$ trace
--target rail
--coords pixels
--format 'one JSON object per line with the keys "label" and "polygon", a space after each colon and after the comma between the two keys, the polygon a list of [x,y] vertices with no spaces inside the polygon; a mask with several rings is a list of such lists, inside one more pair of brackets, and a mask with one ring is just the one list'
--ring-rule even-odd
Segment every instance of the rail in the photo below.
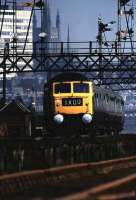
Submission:
{"label": "rail", "polygon": [[[131,187],[132,184],[136,184],[136,173],[134,173],[132,174],[127,176],[116,180],[111,181],[105,184],[99,185],[95,187],[89,189],[82,192],[80,192],[74,195],[71,195],[67,197],[63,198],[63,200],[91,200],[89,199],[96,200],[112,200],[131,199],[131,200],[136,198],[136,193],[134,189],[132,188]],[[124,191],[124,186],[126,189],[126,186],[129,187],[129,191]],[[118,192],[120,191],[123,187],[123,191]],[[117,192],[114,191],[118,190],[117,191]],[[61,200],[61,198],[59,199]]]}
{"label": "rail", "polygon": [[132,156],[132,157],[123,158],[119,159],[90,163],[85,163],[73,165],[69,165],[67,166],[49,169],[32,171],[26,172],[17,173],[9,175],[4,175],[0,177],[0,197],[4,198],[9,196],[10,195],[14,195],[31,189],[36,187],[43,186],[47,188],[50,187],[54,187],[55,185],[66,184],[73,182],[81,181],[86,178],[91,177],[89,178],[96,176],[96,175],[107,174],[105,175],[124,169],[136,168],[136,156]]}

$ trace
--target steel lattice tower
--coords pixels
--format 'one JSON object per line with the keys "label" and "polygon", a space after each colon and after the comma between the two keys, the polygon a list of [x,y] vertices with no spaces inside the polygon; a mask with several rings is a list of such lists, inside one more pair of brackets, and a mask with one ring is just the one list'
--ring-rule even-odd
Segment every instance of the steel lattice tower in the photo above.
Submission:
{"label": "steel lattice tower", "polygon": [[134,9],[133,0],[118,0],[118,14],[117,12],[118,18],[118,28],[117,33],[118,51],[121,52],[119,51],[123,52],[125,47],[126,46],[131,45],[131,50],[133,54],[133,47],[134,29]]}

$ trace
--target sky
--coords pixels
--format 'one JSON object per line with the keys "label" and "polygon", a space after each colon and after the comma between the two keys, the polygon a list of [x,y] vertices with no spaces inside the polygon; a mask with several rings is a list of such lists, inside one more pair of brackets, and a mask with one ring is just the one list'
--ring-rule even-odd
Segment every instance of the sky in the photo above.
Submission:
{"label": "sky", "polygon": [[[50,4],[51,11],[52,25],[55,25],[55,20],[57,12],[57,9],[59,9],[61,21],[61,40],[63,41],[67,41],[67,36],[68,24],[70,28],[70,40],[71,42],[78,41],[95,41],[98,33],[98,17],[102,16],[101,17],[103,21],[103,23],[107,23],[111,21],[116,21],[116,24],[112,25],[112,29],[114,29],[110,32],[106,32],[107,41],[108,40],[115,40],[115,34],[117,31],[117,10],[118,0],[48,0]],[[23,2],[30,2],[34,0],[15,0],[18,2],[22,1]],[[135,8],[136,0],[130,0],[131,4],[133,1]]]}
{"label": "sky", "polygon": [[[103,20],[104,24],[112,20],[118,21],[117,20],[117,0],[50,0],[51,11],[52,19],[52,23],[54,24],[57,9],[59,9],[61,20],[61,40],[66,42],[67,38],[67,33],[68,25],[69,23],[70,31],[70,40],[73,41],[85,41],[96,40],[96,36],[98,31],[97,25],[98,17],[101,16]],[[111,37],[113,37],[113,34],[109,33],[108,32],[107,37],[109,37],[112,41]],[[115,33],[117,30],[115,25],[113,25],[113,32]]]}

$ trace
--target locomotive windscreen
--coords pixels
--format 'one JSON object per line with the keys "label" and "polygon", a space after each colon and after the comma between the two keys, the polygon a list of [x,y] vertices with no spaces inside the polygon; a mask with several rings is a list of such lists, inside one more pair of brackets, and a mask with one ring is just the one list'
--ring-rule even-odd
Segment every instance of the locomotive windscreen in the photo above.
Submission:
{"label": "locomotive windscreen", "polygon": [[59,84],[55,84],[55,94],[62,93],[70,93],[71,91],[71,84],[69,83],[57,83]]}
{"label": "locomotive windscreen", "polygon": [[73,85],[73,89],[74,93],[89,93],[89,84],[87,83],[74,83]]}

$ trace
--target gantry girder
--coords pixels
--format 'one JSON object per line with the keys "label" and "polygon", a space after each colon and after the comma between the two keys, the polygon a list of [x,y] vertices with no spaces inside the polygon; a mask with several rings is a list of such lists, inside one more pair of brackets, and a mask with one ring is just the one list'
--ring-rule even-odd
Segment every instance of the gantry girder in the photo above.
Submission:
{"label": "gantry girder", "polygon": [[[83,43],[72,43],[71,50],[67,52],[66,45],[67,47],[67,43],[61,43],[57,43],[58,47],[56,51],[52,48],[48,49],[48,52],[44,47],[48,44],[42,43],[37,43],[33,45],[35,47],[31,54],[30,51],[26,50],[23,52],[18,48],[13,51],[12,44],[7,45],[4,49],[0,49],[0,58],[1,62],[0,67],[0,74],[7,73],[5,74],[13,73],[36,72],[67,72],[72,71],[85,73],[92,80],[96,80],[97,84],[108,85],[116,85],[121,84],[125,85],[136,84],[136,51],[131,52],[128,47],[122,51],[118,52],[116,48],[116,43],[114,46],[112,42],[111,48],[103,48],[101,53],[99,53],[98,48],[94,48],[93,42]],[[51,42],[48,46],[55,46]]]}
{"label": "gantry girder", "polygon": [[[98,19],[98,32],[97,41],[93,42],[92,41],[86,42],[59,42],[60,38],[59,37],[56,43],[50,42],[50,13],[48,9],[48,1],[40,0],[33,0],[29,2],[13,0],[10,1],[6,0],[2,0],[0,3],[2,18],[0,36],[1,36],[3,29],[5,15],[6,5],[9,5],[15,12],[18,5],[28,9],[28,7],[31,12],[24,44],[20,42],[17,34],[16,12],[13,16],[13,37],[7,44],[0,44],[0,74],[3,74],[3,79],[6,83],[6,74],[14,73],[43,72],[65,72],[72,71],[85,73],[90,79],[95,81],[95,83],[103,85],[113,86],[117,89],[135,89],[136,81],[136,42],[133,41],[134,32],[133,28],[134,14],[134,6],[132,0],[117,0],[118,4],[117,14],[118,18],[116,37],[115,41],[110,41],[105,40],[105,33],[112,29],[108,26],[115,23],[115,21],[111,21],[110,23],[104,23],[102,19]],[[28,40],[29,30],[32,19],[36,17],[36,13],[37,9],[40,15],[37,15],[41,18],[40,27],[40,33],[37,39],[33,39],[33,43],[27,43]],[[26,49],[29,44],[31,45],[33,49]],[[35,26],[33,30],[35,32]],[[22,48],[19,48],[21,44]]]}

